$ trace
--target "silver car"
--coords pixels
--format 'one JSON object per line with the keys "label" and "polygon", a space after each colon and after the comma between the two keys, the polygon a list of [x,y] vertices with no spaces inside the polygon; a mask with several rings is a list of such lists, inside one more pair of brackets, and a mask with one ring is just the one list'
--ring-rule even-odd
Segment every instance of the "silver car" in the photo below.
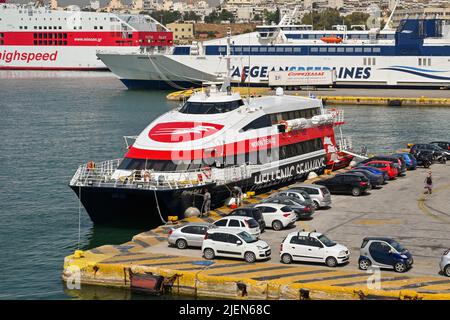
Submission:
{"label": "silver car", "polygon": [[445,251],[441,259],[440,264],[440,268],[442,272],[445,276],[450,277],[450,249],[449,249]]}
{"label": "silver car", "polygon": [[293,190],[297,189],[302,190],[308,193],[313,202],[315,209],[326,207],[329,207],[331,204],[331,196],[329,190],[324,186],[315,185],[311,184],[302,184],[289,189]]}
{"label": "silver car", "polygon": [[168,240],[169,245],[175,245],[179,249],[185,249],[190,246],[193,247],[201,247],[206,233],[210,228],[215,227],[211,224],[207,223],[189,223],[179,228],[170,230]]}

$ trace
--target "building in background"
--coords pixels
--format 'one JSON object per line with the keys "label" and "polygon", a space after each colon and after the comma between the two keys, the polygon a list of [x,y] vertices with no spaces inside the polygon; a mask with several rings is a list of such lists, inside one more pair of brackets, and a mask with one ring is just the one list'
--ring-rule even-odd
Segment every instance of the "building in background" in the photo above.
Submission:
{"label": "building in background", "polygon": [[193,23],[185,22],[177,22],[173,23],[169,23],[166,27],[173,33],[173,38],[175,43],[182,44],[190,43],[194,38],[194,25]]}
{"label": "building in background", "polygon": [[404,9],[397,9],[394,13],[392,21],[393,28],[399,26],[399,22],[407,16],[411,18],[421,17],[425,17],[432,18],[437,17],[445,20],[446,24],[450,24],[450,3],[446,1],[446,3],[438,6],[426,6],[410,9],[412,8]]}

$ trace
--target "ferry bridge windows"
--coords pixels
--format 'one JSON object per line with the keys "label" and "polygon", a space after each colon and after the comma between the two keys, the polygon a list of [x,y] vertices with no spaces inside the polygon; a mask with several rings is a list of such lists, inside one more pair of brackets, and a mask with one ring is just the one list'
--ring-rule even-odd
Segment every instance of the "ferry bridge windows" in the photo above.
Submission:
{"label": "ferry bridge windows", "polygon": [[239,131],[244,132],[251,130],[263,128],[272,126],[271,120],[269,115],[266,114],[252,121],[241,129],[241,130]]}
{"label": "ferry bridge windows", "polygon": [[323,144],[321,138],[316,138],[318,139],[314,139],[296,143],[282,146],[279,149],[279,159],[281,160],[286,159],[300,155],[317,151],[323,149]]}
{"label": "ferry bridge windows", "polygon": [[364,57],[363,60],[363,65],[366,66],[375,66],[376,64],[376,58],[366,57]]}
{"label": "ferry bridge windows", "polygon": [[238,108],[244,104],[242,100],[237,100],[233,101],[225,102],[211,103],[191,102],[187,101],[179,111],[180,113],[191,114],[211,114],[224,113],[229,112]]}

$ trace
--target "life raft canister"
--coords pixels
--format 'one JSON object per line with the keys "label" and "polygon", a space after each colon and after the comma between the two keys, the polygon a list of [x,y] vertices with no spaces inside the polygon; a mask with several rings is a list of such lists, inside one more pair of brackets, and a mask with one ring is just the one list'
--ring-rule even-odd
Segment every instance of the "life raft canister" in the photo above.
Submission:
{"label": "life raft canister", "polygon": [[95,162],[91,161],[89,161],[86,166],[88,170],[92,170],[95,169]]}
{"label": "life raft canister", "polygon": [[342,38],[338,37],[334,37],[333,36],[329,37],[324,37],[320,38],[320,40],[326,43],[341,43],[343,41]]}
{"label": "life raft canister", "polygon": [[210,179],[212,175],[212,172],[211,167],[202,167],[201,170],[204,176],[208,179]]}

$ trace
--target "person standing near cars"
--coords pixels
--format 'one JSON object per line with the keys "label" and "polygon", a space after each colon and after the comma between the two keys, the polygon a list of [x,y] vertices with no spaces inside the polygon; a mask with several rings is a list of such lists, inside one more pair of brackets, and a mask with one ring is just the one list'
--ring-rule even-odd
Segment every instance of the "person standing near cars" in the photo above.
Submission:
{"label": "person standing near cars", "polygon": [[204,197],[203,202],[203,207],[201,211],[201,217],[205,216],[204,215],[205,212],[207,216],[208,215],[210,210],[211,202],[211,195],[208,190],[209,189],[205,189]]}
{"label": "person standing near cars", "polygon": [[424,184],[425,182],[425,187],[426,191],[424,193],[432,194],[433,183],[432,180],[432,173],[430,170],[426,178],[425,179]]}

